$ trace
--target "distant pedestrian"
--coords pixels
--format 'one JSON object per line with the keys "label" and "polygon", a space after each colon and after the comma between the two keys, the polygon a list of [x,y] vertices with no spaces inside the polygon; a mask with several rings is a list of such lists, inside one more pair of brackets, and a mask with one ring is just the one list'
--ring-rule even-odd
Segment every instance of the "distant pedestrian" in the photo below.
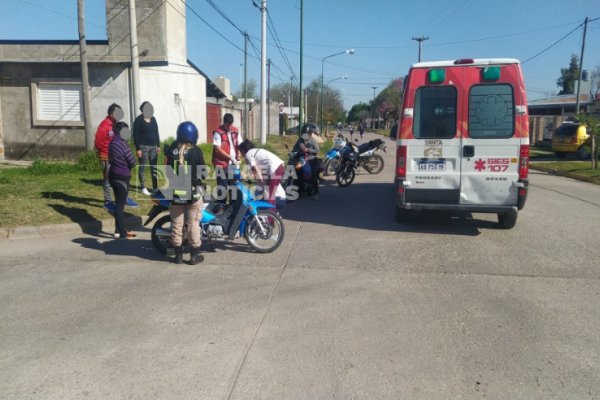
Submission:
{"label": "distant pedestrian", "polygon": [[363,121],[361,121],[359,125],[359,131],[361,139],[362,139],[365,131],[365,125]]}
{"label": "distant pedestrian", "polygon": [[124,219],[124,209],[127,199],[131,175],[131,169],[137,164],[129,146],[125,141],[122,136],[129,136],[129,128],[127,124],[123,122],[116,122],[114,129],[114,133],[108,149],[110,166],[109,169],[109,183],[113,190],[115,199],[115,231],[114,238],[132,239],[137,236],[125,228]]}
{"label": "distant pedestrian", "polygon": [[152,195],[145,183],[145,175],[146,167],[150,166],[152,182],[152,190],[156,191],[158,186],[157,171],[157,156],[160,152],[160,140],[158,124],[154,116],[154,108],[150,102],[144,101],[140,107],[141,114],[137,116],[133,124],[133,138],[137,156],[139,160],[139,166],[138,173],[142,193],[147,196]]}
{"label": "distant pedestrian", "polygon": [[351,125],[349,125],[350,137],[351,142],[352,140],[353,133],[354,131],[354,127]]}

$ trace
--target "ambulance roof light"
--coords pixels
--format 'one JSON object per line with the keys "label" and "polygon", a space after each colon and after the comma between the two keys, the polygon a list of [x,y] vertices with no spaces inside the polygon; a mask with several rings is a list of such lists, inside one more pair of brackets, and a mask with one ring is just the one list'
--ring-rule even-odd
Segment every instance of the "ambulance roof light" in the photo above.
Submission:
{"label": "ambulance roof light", "polygon": [[445,70],[443,69],[430,69],[428,72],[428,79],[429,83],[443,83],[445,80]]}

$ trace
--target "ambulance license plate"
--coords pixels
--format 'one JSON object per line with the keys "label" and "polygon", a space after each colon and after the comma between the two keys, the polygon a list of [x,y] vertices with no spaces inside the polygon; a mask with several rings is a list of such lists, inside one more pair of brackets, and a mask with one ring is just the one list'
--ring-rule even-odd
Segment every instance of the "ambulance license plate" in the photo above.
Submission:
{"label": "ambulance license plate", "polygon": [[446,161],[444,160],[422,160],[418,162],[418,167],[419,171],[445,171],[446,169]]}

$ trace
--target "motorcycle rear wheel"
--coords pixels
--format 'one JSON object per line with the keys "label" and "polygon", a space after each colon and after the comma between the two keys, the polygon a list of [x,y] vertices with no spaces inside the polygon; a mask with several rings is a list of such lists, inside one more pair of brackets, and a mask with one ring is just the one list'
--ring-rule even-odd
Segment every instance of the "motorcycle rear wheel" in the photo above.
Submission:
{"label": "motorcycle rear wheel", "polygon": [[283,240],[285,235],[285,229],[283,221],[279,215],[271,210],[263,209],[257,211],[256,218],[260,219],[260,223],[266,232],[263,233],[255,218],[249,219],[244,231],[244,236],[247,242],[253,249],[259,253],[270,253],[274,251],[279,247]]}
{"label": "motorcycle rear wheel", "polygon": [[323,175],[327,176],[329,175],[333,175],[336,173],[339,163],[339,158],[336,157],[329,160],[327,162],[325,166],[325,170]]}
{"label": "motorcycle rear wheel", "polygon": [[363,166],[366,171],[370,174],[377,174],[381,172],[383,170],[384,166],[384,161],[382,156],[378,154],[372,154],[368,159],[364,161]]}

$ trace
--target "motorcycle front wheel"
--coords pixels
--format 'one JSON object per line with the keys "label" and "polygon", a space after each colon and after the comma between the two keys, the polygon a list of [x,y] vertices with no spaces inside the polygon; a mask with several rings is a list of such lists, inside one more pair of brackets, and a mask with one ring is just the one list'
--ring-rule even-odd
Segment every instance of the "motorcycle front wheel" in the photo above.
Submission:
{"label": "motorcycle front wheel", "polygon": [[336,175],[336,180],[337,184],[341,187],[347,187],[352,183],[355,178],[355,171],[353,167],[352,167],[350,163],[345,163],[347,164],[342,165]]}
{"label": "motorcycle front wheel", "polygon": [[155,248],[159,253],[163,255],[167,255],[167,248],[172,247],[170,242],[171,230],[171,220],[170,215],[165,215],[156,221],[152,228],[151,237],[152,243]]}
{"label": "motorcycle front wheel", "polygon": [[[258,211],[256,216],[248,220],[244,232],[244,236],[248,244],[256,251],[260,253],[268,253],[272,252],[278,248],[284,239],[285,231],[284,225],[280,216],[271,210],[263,209]],[[256,220],[260,221],[260,225]]]}

